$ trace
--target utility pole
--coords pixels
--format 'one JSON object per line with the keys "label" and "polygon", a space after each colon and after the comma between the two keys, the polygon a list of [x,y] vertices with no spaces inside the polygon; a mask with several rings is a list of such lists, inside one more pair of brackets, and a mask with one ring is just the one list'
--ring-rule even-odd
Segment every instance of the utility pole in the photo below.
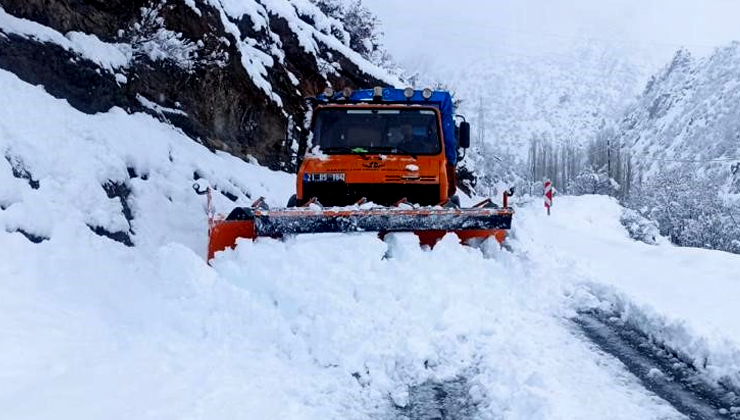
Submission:
{"label": "utility pole", "polygon": [[484,102],[482,97],[479,98],[478,122],[478,144],[483,144],[485,137],[485,115]]}
{"label": "utility pole", "polygon": [[611,150],[610,141],[608,138],[606,142],[607,148],[607,176],[610,180],[611,178]]}

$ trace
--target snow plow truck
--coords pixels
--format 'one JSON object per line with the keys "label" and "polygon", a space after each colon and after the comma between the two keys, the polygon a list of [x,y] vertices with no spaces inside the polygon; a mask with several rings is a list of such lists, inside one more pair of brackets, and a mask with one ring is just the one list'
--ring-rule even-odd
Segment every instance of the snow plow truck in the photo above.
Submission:
{"label": "snow plow truck", "polygon": [[431,247],[447,233],[454,232],[464,244],[492,237],[502,243],[511,225],[513,211],[507,203],[512,190],[505,191],[501,207],[489,199],[469,208],[462,208],[456,194],[457,162],[470,145],[470,125],[464,120],[457,126],[451,93],[443,91],[385,88],[378,88],[354,91],[347,88],[340,92],[327,88],[324,93],[310,100],[313,110],[309,135],[299,145],[299,168],[296,181],[296,191],[285,208],[270,209],[261,198],[249,207],[236,207],[226,218],[210,215],[208,257],[209,262],[218,251],[235,247],[238,238],[279,237],[286,235],[338,232],[377,232],[381,237],[390,232],[413,232],[419,237],[420,243]]}

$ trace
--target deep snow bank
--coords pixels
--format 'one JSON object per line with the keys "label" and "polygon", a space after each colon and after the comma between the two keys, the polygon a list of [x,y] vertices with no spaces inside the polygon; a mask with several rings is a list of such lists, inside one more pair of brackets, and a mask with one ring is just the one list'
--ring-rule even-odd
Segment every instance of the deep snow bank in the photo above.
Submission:
{"label": "deep snow bank", "polygon": [[[671,408],[648,393],[613,360],[593,352],[590,346],[576,338],[564,319],[562,284],[540,275],[526,259],[488,244],[483,251],[460,246],[449,236],[432,251],[420,250],[413,235],[393,235],[384,244],[374,234],[306,236],[288,240],[243,241],[237,250],[219,254],[212,268],[202,259],[205,236],[204,200],[190,190],[194,178],[206,178],[218,189],[217,206],[223,211],[238,203],[263,194],[280,205],[293,188],[293,177],[271,172],[224,155],[214,155],[170,127],[143,116],[117,112],[88,116],[1,71],[0,88],[11,99],[0,110],[0,148],[6,157],[0,160],[0,248],[4,254],[0,267],[0,403],[5,418],[152,419],[294,418],[298,419],[393,418],[408,401],[408,387],[428,380],[464,379],[470,399],[483,419],[590,419],[604,416],[620,419],[680,418]],[[127,233],[133,248],[92,232]]]}
{"label": "deep snow bank", "polygon": [[737,299],[740,288],[740,256],[718,251],[676,247],[663,240],[656,247],[631,240],[619,221],[623,210],[614,199],[604,196],[558,197],[551,217],[546,217],[540,202],[526,206],[518,212],[515,223],[517,237],[514,248],[526,255],[539,274],[564,285],[564,290],[573,295],[573,308],[580,309],[596,306],[617,311],[624,319],[669,347],[682,353],[713,380],[729,382],[740,387],[740,329]]}
{"label": "deep snow bank", "polygon": [[0,89],[9,100],[0,109],[0,155],[0,230],[11,232],[22,231],[34,237],[54,239],[57,231],[68,230],[80,237],[95,236],[93,230],[127,235],[135,245],[156,247],[172,241],[182,243],[204,256],[207,237],[202,198],[193,193],[192,184],[197,179],[209,182],[223,194],[215,194],[216,207],[226,211],[233,206],[232,199],[245,203],[264,195],[272,205],[284,204],[289,196],[293,177],[248,164],[227,154],[213,154],[177,130],[143,114],[129,115],[117,108],[105,114],[87,115],[74,110],[66,101],[50,98],[43,89],[25,84],[10,73],[0,70]]}

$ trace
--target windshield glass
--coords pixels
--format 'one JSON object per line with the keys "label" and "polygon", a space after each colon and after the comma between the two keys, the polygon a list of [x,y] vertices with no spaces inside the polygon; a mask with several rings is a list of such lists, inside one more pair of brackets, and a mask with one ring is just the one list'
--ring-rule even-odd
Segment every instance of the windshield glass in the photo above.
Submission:
{"label": "windshield glass", "polygon": [[441,152],[436,113],[432,110],[416,109],[322,109],[317,111],[314,128],[314,145],[318,145],[324,153],[373,153],[406,154],[436,154]]}

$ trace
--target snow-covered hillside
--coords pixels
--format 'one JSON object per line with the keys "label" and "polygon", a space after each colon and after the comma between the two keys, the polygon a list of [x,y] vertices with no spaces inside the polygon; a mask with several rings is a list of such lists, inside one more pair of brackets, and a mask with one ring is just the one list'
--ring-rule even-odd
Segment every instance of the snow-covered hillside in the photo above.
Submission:
{"label": "snow-covered hillside", "polygon": [[718,50],[711,56],[697,59],[684,49],[678,52],[671,63],[650,80],[644,93],[623,120],[619,128],[619,143],[629,150],[632,155],[636,172],[644,178],[650,178],[662,172],[678,169],[684,172],[698,172],[707,177],[719,177],[728,183],[727,187],[736,193],[740,193],[740,184],[729,185],[733,180],[730,165],[740,161],[740,87],[740,43],[734,43]]}
{"label": "snow-covered hillside", "polygon": [[150,0],[135,2],[115,0],[72,6],[37,0],[3,0],[0,5],[0,68],[13,72],[26,82],[44,86],[48,92],[87,113],[104,112],[115,106],[130,112],[144,112],[180,128],[191,137],[213,149],[226,151],[243,158],[251,155],[267,166],[278,168],[290,161],[285,149],[304,133],[302,125],[308,109],[303,98],[321,92],[327,85],[359,87],[400,84],[397,77],[373,64],[349,46],[357,41],[356,30],[338,19],[326,16],[309,0],[234,1],[206,0],[170,1]]}
{"label": "snow-covered hillside", "polygon": [[482,177],[490,176],[483,184],[514,173],[520,178],[530,178],[527,166],[531,141],[552,145],[556,150],[565,145],[581,150],[604,125],[605,120],[618,118],[630,102],[639,94],[644,82],[644,68],[628,58],[619,48],[606,46],[596,43],[576,44],[568,53],[547,55],[488,54],[485,50],[470,56],[466,62],[444,63],[443,59],[430,62],[411,60],[409,71],[419,71],[420,84],[441,82],[455,92],[456,99],[461,100],[460,113],[465,115],[473,125],[474,151],[468,164],[479,172]]}
{"label": "snow-covered hillside", "polygon": [[651,79],[642,95],[613,129],[604,135],[596,145],[601,165],[605,165],[607,153],[612,154],[612,176],[620,182],[619,194],[629,205],[658,222],[662,232],[678,244],[740,252],[740,105],[740,85],[737,78],[740,73],[740,44],[735,43],[716,50],[713,55],[697,59],[684,50],[679,51],[669,65]]}
{"label": "snow-covered hillside", "polygon": [[[79,239],[96,237],[94,231],[114,237],[121,242],[155,248],[174,240],[187,245],[202,255],[207,241],[202,197],[197,196],[191,186],[195,181],[208,182],[222,193],[215,196],[217,206],[224,208],[233,201],[266,196],[274,204],[282,204],[290,196],[290,175],[268,171],[224,153],[212,154],[178,130],[144,114],[130,115],[118,108],[104,114],[88,115],[74,110],[66,101],[53,99],[40,87],[33,87],[22,82],[13,74],[0,70],[0,87],[13,100],[0,109],[0,147],[3,157],[0,161],[0,209],[0,224],[5,232],[21,232],[37,241],[65,241],[56,236]],[[26,239],[14,233],[11,237],[21,242]],[[85,253],[85,249],[77,247],[72,252]]]}
{"label": "snow-covered hillside", "polygon": [[[553,218],[545,216],[540,203],[520,204],[509,251],[488,242],[478,249],[461,246],[449,235],[432,251],[419,248],[414,235],[390,235],[382,242],[374,234],[322,235],[240,242],[237,250],[219,253],[211,267],[204,260],[205,228],[204,199],[191,189],[194,181],[215,186],[217,210],[224,211],[264,194],[272,204],[282,204],[293,189],[294,177],[270,171],[221,153],[214,154],[171,127],[143,114],[130,115],[119,109],[87,116],[9,73],[0,70],[0,89],[11,98],[0,110],[0,250],[0,405],[4,417],[15,419],[168,419],[279,418],[312,419],[414,419],[414,387],[424,383],[463,383],[462,397],[476,419],[684,419],[672,406],[646,389],[618,360],[597,350],[569,320],[582,309],[608,309],[689,356],[703,360],[702,378],[738,384],[738,332],[732,323],[740,257],[728,254],[675,248],[665,243],[652,247],[631,241],[618,221],[621,210],[613,200],[593,196],[558,201]],[[710,276],[715,293],[696,294],[695,277]],[[127,235],[133,247],[114,240],[118,232]]]}

